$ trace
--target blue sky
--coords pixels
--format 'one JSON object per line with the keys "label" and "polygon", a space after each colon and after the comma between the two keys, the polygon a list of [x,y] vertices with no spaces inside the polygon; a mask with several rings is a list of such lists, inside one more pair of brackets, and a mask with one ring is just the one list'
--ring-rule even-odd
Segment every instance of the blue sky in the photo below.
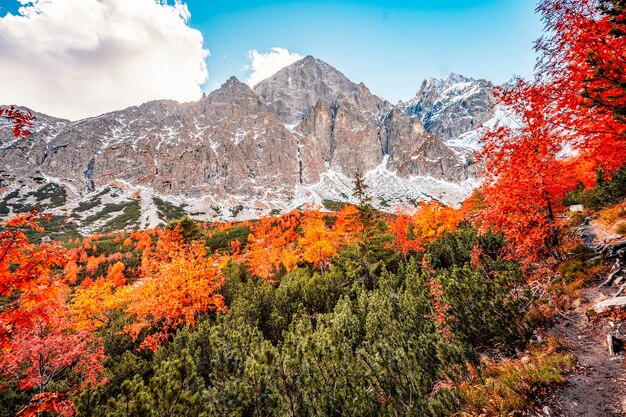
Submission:
{"label": "blue sky", "polygon": [[420,82],[428,76],[441,76],[450,72],[486,79],[499,83],[507,81],[514,75],[531,76],[535,60],[532,44],[541,34],[541,22],[534,12],[535,4],[529,0],[499,0],[329,1],[218,1],[188,0],[192,26],[201,30],[212,56],[207,60],[210,78],[206,86],[209,90],[218,87],[229,75],[246,76],[239,70],[248,62],[247,51],[254,48],[260,52],[281,46],[302,55],[313,55],[338,68],[354,81],[363,81],[375,93],[391,101],[410,98],[415,93]]}
{"label": "blue sky", "polygon": [[[185,0],[192,18],[186,21],[180,18],[180,10],[161,5],[153,0],[38,0],[31,16],[10,17],[7,13],[17,14],[18,0],[0,0],[0,73],[6,76],[0,82],[3,99],[71,118],[89,116],[158,98],[171,98],[184,101],[197,99],[202,91],[211,92],[233,74],[245,82],[251,74],[249,51],[258,51],[261,55],[277,47],[302,56],[312,55],[331,64],[356,82],[363,82],[376,94],[392,102],[409,99],[415,94],[421,81],[429,76],[440,77],[452,72],[502,83],[514,76],[531,77],[535,61],[533,42],[541,35],[542,25],[534,11],[537,0],[378,0],[356,1],[310,0],[297,1],[279,0]],[[256,71],[256,80],[268,71]],[[263,68],[278,65],[275,59]],[[74,94],[78,89],[86,92],[81,96]]]}

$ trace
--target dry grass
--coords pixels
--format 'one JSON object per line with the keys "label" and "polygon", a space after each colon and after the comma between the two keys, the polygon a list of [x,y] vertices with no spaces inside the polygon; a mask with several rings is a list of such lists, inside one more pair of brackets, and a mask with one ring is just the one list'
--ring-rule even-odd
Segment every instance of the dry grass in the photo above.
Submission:
{"label": "dry grass", "polygon": [[534,399],[541,397],[546,387],[552,384],[565,382],[563,374],[573,368],[575,361],[574,357],[562,351],[562,347],[556,339],[550,338],[540,345],[533,346],[522,358],[495,361],[488,359],[484,359],[482,377],[471,383],[461,384],[460,391],[465,404],[458,416],[505,416],[518,415],[534,406]]}
{"label": "dry grass", "polygon": [[626,219],[626,202],[622,202],[622,203],[606,208],[602,210],[598,213],[598,217],[601,222],[605,225],[609,227],[613,227],[618,221],[622,219]]}

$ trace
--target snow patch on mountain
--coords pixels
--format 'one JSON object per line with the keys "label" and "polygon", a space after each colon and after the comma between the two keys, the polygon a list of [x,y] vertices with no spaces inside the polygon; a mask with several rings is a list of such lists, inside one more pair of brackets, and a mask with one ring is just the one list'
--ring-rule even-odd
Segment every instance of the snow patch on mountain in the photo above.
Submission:
{"label": "snow patch on mountain", "polygon": [[494,129],[503,126],[509,127],[513,129],[519,126],[519,123],[512,112],[504,106],[496,105],[494,109],[493,116],[480,126],[472,130],[466,132],[455,138],[446,141],[446,143],[449,147],[466,152],[476,152],[481,150],[483,146],[481,140],[486,130]]}
{"label": "snow patch on mountain", "polygon": [[[368,188],[367,192],[372,198],[372,205],[380,210],[389,211],[394,211],[399,208],[409,211],[414,210],[420,201],[436,200],[448,205],[457,205],[471,194],[481,183],[476,179],[470,179],[460,183],[454,183],[427,176],[413,176],[406,178],[398,176],[396,172],[391,171],[386,167],[390,155],[386,155],[381,164],[364,175],[363,179]],[[297,207],[309,204],[320,206],[326,201],[347,201],[353,203],[357,202],[352,195],[354,179],[332,170],[321,174],[319,183],[307,186],[297,186],[296,191],[296,198],[292,206]]]}

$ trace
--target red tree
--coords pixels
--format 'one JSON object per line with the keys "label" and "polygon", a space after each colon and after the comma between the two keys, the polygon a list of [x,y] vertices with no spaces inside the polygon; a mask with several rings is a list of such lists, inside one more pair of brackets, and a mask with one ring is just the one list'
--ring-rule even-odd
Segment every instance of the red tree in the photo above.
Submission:
{"label": "red tree", "polygon": [[[101,363],[104,358],[104,351],[100,340],[94,339],[89,332],[76,332],[71,329],[63,299],[56,303],[46,302],[46,320],[38,318],[13,330],[10,342],[5,346],[0,362],[0,372],[14,380],[19,381],[20,389],[37,393],[21,415],[31,415],[26,411],[36,405],[36,410],[57,411],[65,415],[73,415],[73,410],[71,400],[58,393],[48,393],[49,385],[72,370],[81,374],[83,383],[96,384],[102,382],[100,378],[102,367]],[[42,398],[47,399],[42,404]]]}
{"label": "red tree", "polygon": [[5,228],[0,234],[0,298],[4,304],[0,317],[0,374],[18,383],[23,391],[34,391],[36,395],[20,415],[32,415],[37,412],[48,411],[71,413],[73,409],[70,400],[60,393],[51,393],[47,391],[50,385],[71,370],[81,374],[84,381],[97,382],[103,356],[101,342],[93,339],[91,333],[74,329],[66,303],[69,292],[68,284],[59,273],[66,262],[66,253],[63,248],[48,244],[32,245],[24,233],[25,228],[41,229],[37,222],[41,216],[37,211],[18,215],[4,223]]}
{"label": "red tree", "polygon": [[590,187],[593,183],[599,166],[609,175],[626,163],[626,126],[624,122],[626,79],[624,73],[626,66],[625,18],[623,0],[544,0],[538,8],[544,19],[547,36],[538,41],[537,50],[541,53],[535,80],[530,83],[519,81],[511,88],[499,91],[499,97],[514,113],[519,124],[517,128],[499,127],[487,133],[485,152],[487,173],[483,190],[486,207],[478,218],[484,228],[495,227],[505,232],[514,247],[514,252],[527,262],[536,259],[537,255],[555,249],[558,242],[559,223],[557,213],[564,194],[580,181]]}
{"label": "red tree", "polygon": [[390,229],[394,236],[394,246],[406,258],[411,251],[423,251],[427,243],[447,232],[456,228],[461,220],[462,215],[461,211],[450,207],[444,206],[434,201],[422,202],[417,210],[412,216],[402,212],[397,213],[396,217],[389,222]]}
{"label": "red tree", "polygon": [[298,240],[298,245],[302,252],[302,256],[304,260],[313,264],[319,268],[322,273],[326,270],[332,257],[336,254],[341,241],[337,238],[340,237],[327,226],[323,213],[318,210],[308,210],[303,213],[301,225],[302,231],[302,236]]}
{"label": "red tree", "polygon": [[8,343],[14,330],[23,327],[28,327],[36,320],[47,320],[46,302],[55,299],[66,290],[66,286],[55,273],[55,269],[64,265],[66,261],[65,250],[59,247],[47,244],[35,245],[29,243],[24,231],[29,228],[42,231],[37,222],[41,217],[40,213],[36,211],[17,215],[11,219],[4,222],[4,229],[0,233],[0,297],[11,300],[6,307],[0,313],[0,349]]}
{"label": "red tree", "polygon": [[205,247],[196,241],[185,243],[178,229],[171,231],[162,229],[154,253],[145,253],[142,262],[143,277],[134,284],[123,287],[115,293],[119,301],[124,306],[126,313],[135,318],[134,322],[126,327],[125,331],[136,339],[143,330],[152,333],[142,342],[142,347],[154,350],[181,325],[192,326],[200,314],[211,311],[222,311],[226,309],[222,296],[216,293],[222,286],[223,278],[219,265],[218,256],[207,257]]}
{"label": "red tree", "polygon": [[589,186],[593,181],[593,176],[600,165],[609,174],[626,163],[626,12],[623,0],[543,0],[537,10],[542,14],[548,36],[539,40],[536,48],[540,53],[538,68],[539,79],[544,80],[546,104],[543,108],[551,122],[562,127],[568,136],[568,144],[579,152],[576,159],[588,169],[580,174]]}
{"label": "red tree", "polygon": [[301,214],[295,210],[291,212],[278,217],[271,217],[262,219],[252,225],[247,246],[248,252],[245,257],[251,272],[256,276],[266,281],[272,281],[277,272],[282,268],[288,271],[295,268],[300,257],[296,249],[296,242],[299,236],[296,230],[300,224]]}
{"label": "red tree", "polygon": [[538,255],[548,253],[557,247],[559,220],[556,214],[564,194],[576,184],[571,175],[567,175],[563,160],[558,157],[563,148],[566,139],[558,126],[552,123],[546,116],[545,86],[541,84],[529,84],[521,80],[512,88],[500,91],[499,95],[504,104],[515,112],[519,127],[513,128],[504,126],[488,132],[485,137],[486,174],[483,189],[485,207],[477,218],[484,229],[495,227],[505,233],[512,244],[516,255],[526,262],[534,261]]}

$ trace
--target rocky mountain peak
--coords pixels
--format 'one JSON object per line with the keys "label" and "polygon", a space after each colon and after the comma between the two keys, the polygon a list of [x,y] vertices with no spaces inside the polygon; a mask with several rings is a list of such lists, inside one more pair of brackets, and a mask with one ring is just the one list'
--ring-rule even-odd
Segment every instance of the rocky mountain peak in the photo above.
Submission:
{"label": "rocky mountain peak", "polygon": [[241,82],[236,76],[232,76],[220,87],[222,88],[233,89],[237,89],[242,88],[248,86],[246,84]]}
{"label": "rocky mountain peak", "polygon": [[322,60],[309,55],[302,59],[281,70],[288,75],[309,75],[308,79],[313,82],[324,82],[322,83],[336,81],[353,88],[354,83],[350,80],[341,72],[329,64]]}
{"label": "rocky mountain peak", "polygon": [[495,100],[493,94],[493,84],[486,80],[469,78],[458,74],[451,73],[441,78],[429,78],[422,82],[415,97],[407,102],[398,104],[406,114],[420,119],[428,132],[440,138],[447,143],[464,143],[463,136],[475,130],[495,116]]}
{"label": "rocky mountain peak", "polygon": [[357,91],[357,85],[335,68],[321,60],[311,56],[307,56],[285,68],[272,76],[262,81],[254,87],[254,91],[270,108],[284,124],[295,125],[302,121],[319,100],[334,101],[340,94],[349,95]]}
{"label": "rocky mountain peak", "polygon": [[210,93],[204,100],[210,102],[217,102],[238,97],[257,97],[256,95],[248,85],[238,80],[235,76],[231,76],[228,80],[217,89]]}
{"label": "rocky mountain peak", "polygon": [[295,63],[294,64],[300,63],[300,65],[329,65],[322,60],[315,57],[311,55],[308,55],[303,58]]}
{"label": "rocky mountain peak", "polygon": [[450,72],[446,75],[440,78],[433,77],[429,77],[425,80],[423,82],[419,90],[425,90],[435,88],[439,88],[439,89],[456,84],[461,83],[471,82],[477,80],[463,76],[463,75]]}
{"label": "rocky mountain peak", "polygon": [[441,78],[436,78],[430,77],[423,81],[418,90],[416,96],[407,103],[408,105],[422,101],[428,100],[431,102],[440,101],[444,99],[459,98],[464,95],[469,96],[479,93],[483,89],[493,87],[491,83],[485,80],[479,79],[475,79],[458,74],[450,73]]}
{"label": "rocky mountain peak", "polygon": [[236,118],[255,114],[259,116],[270,114],[270,110],[261,101],[248,85],[240,81],[234,76],[228,79],[221,87],[213,91],[204,98],[193,104],[198,117],[206,119],[205,123],[211,124],[223,119],[229,119],[236,123]]}

